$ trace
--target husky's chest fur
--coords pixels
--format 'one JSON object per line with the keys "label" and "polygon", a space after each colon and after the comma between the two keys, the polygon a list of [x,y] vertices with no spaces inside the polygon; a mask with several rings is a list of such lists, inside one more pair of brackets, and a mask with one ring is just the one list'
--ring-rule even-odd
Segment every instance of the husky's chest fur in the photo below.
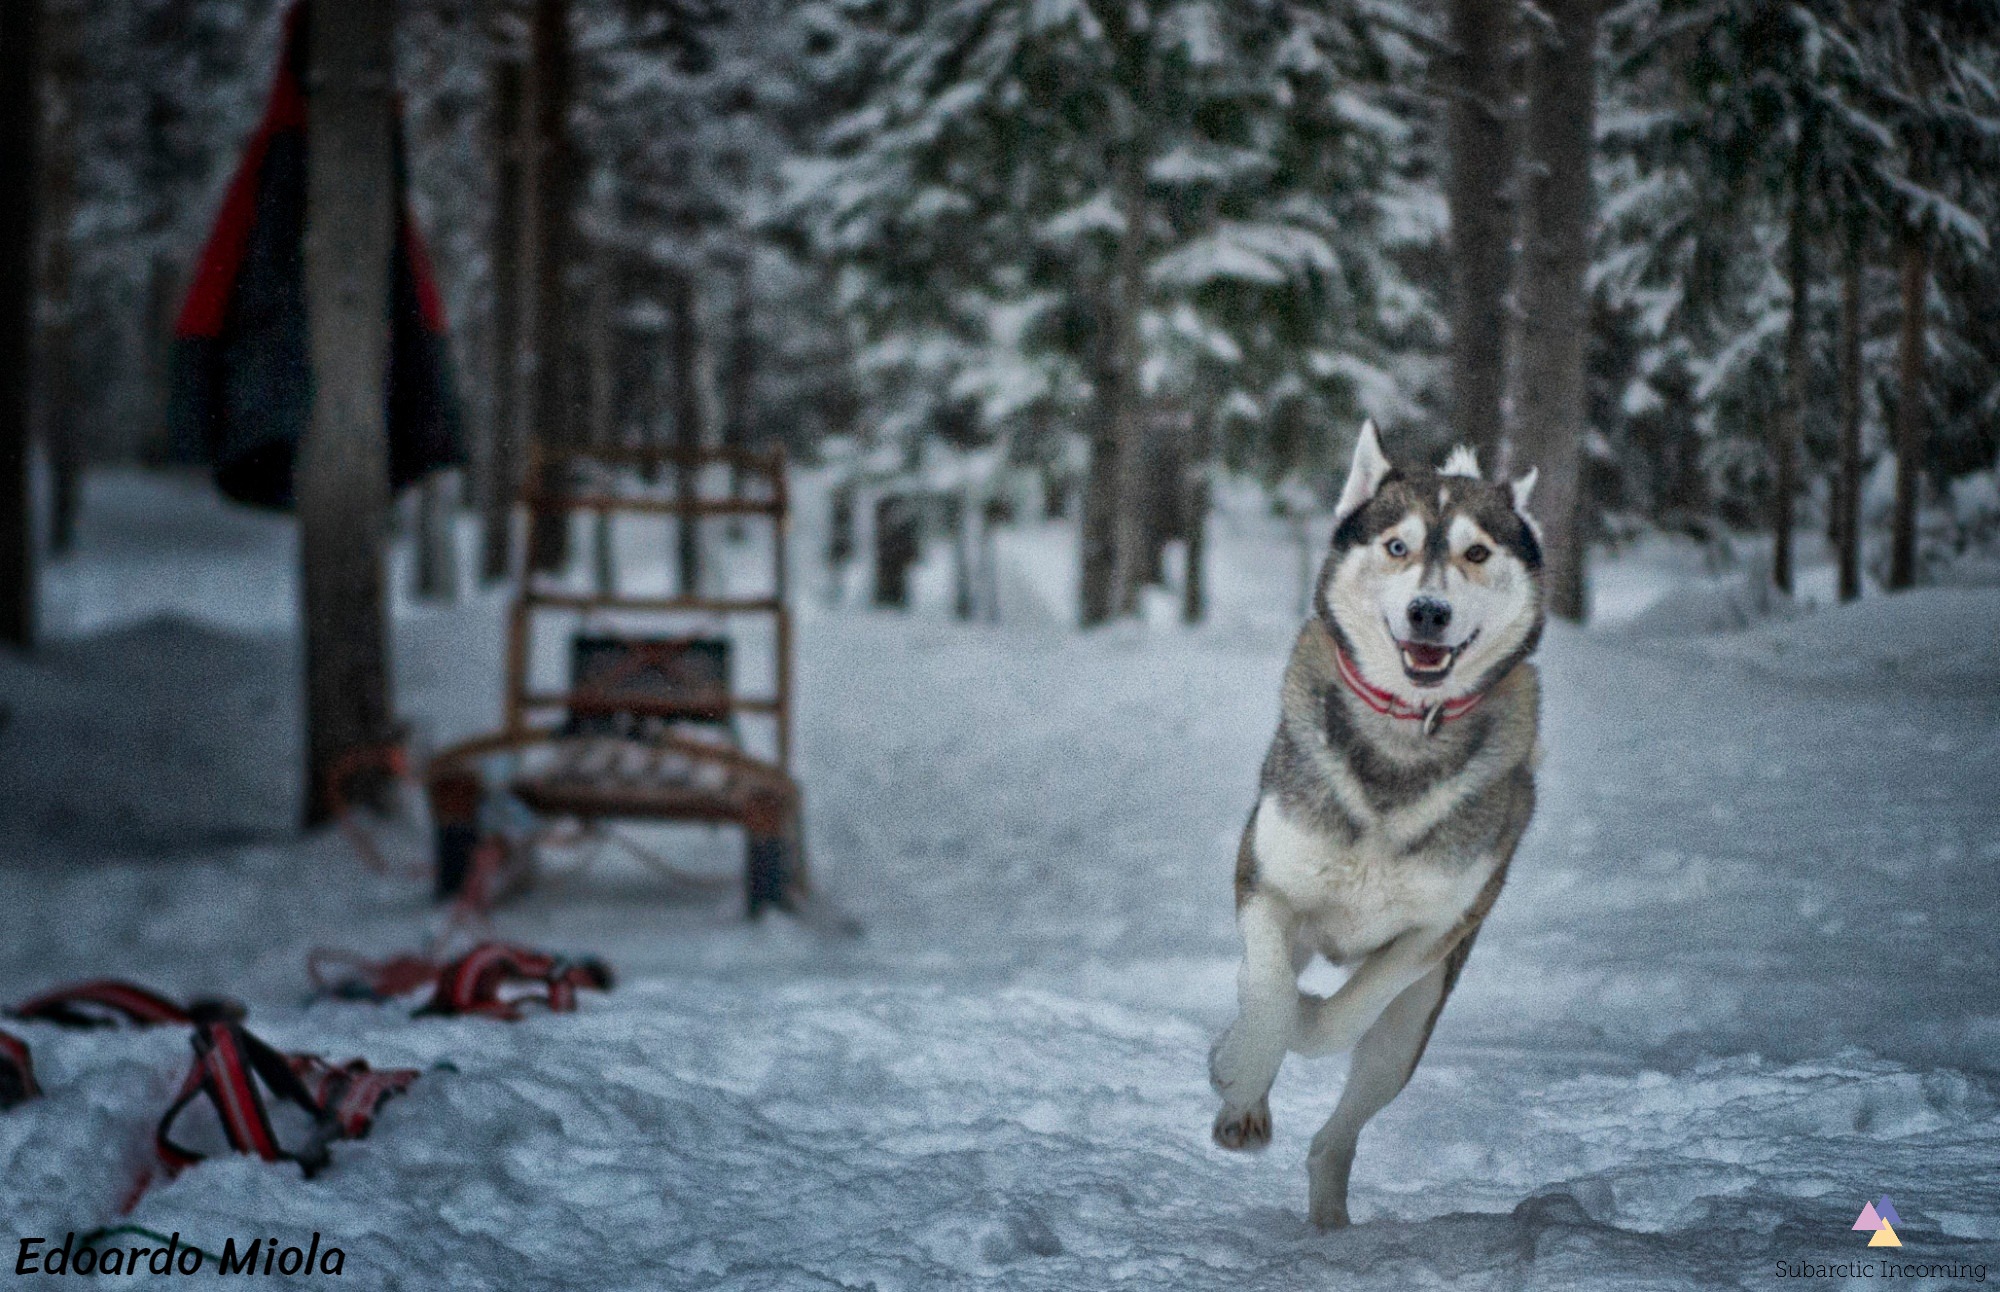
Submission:
{"label": "husky's chest fur", "polygon": [[1478,709],[1425,735],[1418,723],[1372,713],[1348,701],[1333,670],[1331,638],[1316,624],[1307,625],[1287,670],[1280,727],[1265,762],[1257,810],[1239,865],[1239,879],[1282,901],[1294,919],[1298,941],[1340,964],[1365,955],[1413,928],[1448,928],[1475,907],[1502,860],[1504,846],[1531,808],[1536,678],[1524,664],[1492,690]]}
{"label": "husky's chest fur", "polygon": [[1383,830],[1370,828],[1344,843],[1302,824],[1286,811],[1280,795],[1268,794],[1260,801],[1252,840],[1260,888],[1281,897],[1299,920],[1304,941],[1334,963],[1346,963],[1380,947],[1411,928],[1448,925],[1472,905],[1493,872],[1493,857],[1461,857],[1430,850],[1400,850]]}

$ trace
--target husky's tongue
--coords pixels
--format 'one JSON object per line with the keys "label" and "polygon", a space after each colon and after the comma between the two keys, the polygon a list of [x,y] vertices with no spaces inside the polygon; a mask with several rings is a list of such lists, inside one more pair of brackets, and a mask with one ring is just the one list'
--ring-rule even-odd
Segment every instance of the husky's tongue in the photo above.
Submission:
{"label": "husky's tongue", "polygon": [[1449,649],[1440,645],[1412,643],[1403,643],[1402,648],[1406,661],[1410,666],[1420,670],[1433,670],[1443,667],[1452,657]]}

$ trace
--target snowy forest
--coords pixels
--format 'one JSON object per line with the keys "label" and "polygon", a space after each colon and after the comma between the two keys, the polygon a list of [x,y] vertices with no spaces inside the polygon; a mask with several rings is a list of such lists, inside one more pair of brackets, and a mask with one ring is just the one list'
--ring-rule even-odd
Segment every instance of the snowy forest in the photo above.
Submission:
{"label": "snowy forest", "polygon": [[[0,1260],[189,1251],[339,1249],[364,1287],[1711,1288],[1860,1273],[1886,1231],[1913,1288],[1982,1284],[2000,1238],[2000,351],[2000,4],[1963,0],[0,0]],[[1374,443],[1393,465],[1522,481],[1545,608],[1534,818],[1421,1068],[1360,1142],[1349,1227],[1308,1220],[1302,1158],[1347,1069],[1293,1060],[1272,1093],[1273,1150],[1246,1158],[1211,1145],[1208,1055],[1239,997],[1231,875],[1299,623],[1327,613],[1324,563]],[[220,1096],[199,1153],[175,1147],[227,1051],[265,1043],[325,1135],[293,1154],[285,1121],[237,1126]]]}
{"label": "snowy forest", "polygon": [[[1823,533],[1839,556],[1839,596],[1924,583],[1993,543],[2000,359],[1990,169],[2000,127],[1987,6],[1648,2],[1599,7],[1364,3],[1140,6],[1115,13],[1084,3],[573,3],[537,17],[518,4],[432,1],[398,6],[395,42],[412,203],[433,243],[472,456],[459,497],[495,515],[512,497],[524,435],[784,445],[806,462],[839,458],[924,491],[926,461],[1000,515],[1078,506],[1083,530],[1079,622],[1133,614],[1170,540],[1199,547],[1216,482],[1254,484],[1279,508],[1323,509],[1364,415],[1429,457],[1453,442],[1542,467],[1566,570],[1560,613],[1585,617],[1584,550],[1649,532],[1774,535],[1768,580],[1791,592],[1795,530]],[[57,554],[70,542],[84,464],[173,461],[164,420],[171,321],[243,139],[257,120],[282,18],[275,2],[45,3],[37,427],[53,479],[46,540]],[[560,377],[519,408],[520,329],[521,158],[550,156],[537,254],[556,260],[530,326],[561,339]],[[562,96],[562,110],[523,116],[529,81]],[[1183,592],[1189,619],[1202,617],[1199,559]],[[504,549],[489,538],[488,577],[504,574]],[[537,45],[530,20],[560,28]]]}

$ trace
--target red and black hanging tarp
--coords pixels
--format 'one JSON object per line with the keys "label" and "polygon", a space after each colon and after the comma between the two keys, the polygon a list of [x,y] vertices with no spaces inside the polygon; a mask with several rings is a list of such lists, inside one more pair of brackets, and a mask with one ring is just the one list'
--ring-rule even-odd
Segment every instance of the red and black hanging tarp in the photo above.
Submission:
{"label": "red and black hanging tarp", "polygon": [[[281,509],[293,504],[293,459],[311,417],[311,381],[303,266],[308,140],[304,84],[307,61],[307,8],[302,2],[288,14],[284,45],[270,103],[227,192],[175,326],[168,411],[169,431],[180,451],[210,463],[218,489],[237,501]],[[424,245],[408,210],[400,123],[394,133],[397,226],[392,266],[386,406],[390,487],[398,489],[436,470],[462,464],[465,456],[447,351],[444,311]]]}

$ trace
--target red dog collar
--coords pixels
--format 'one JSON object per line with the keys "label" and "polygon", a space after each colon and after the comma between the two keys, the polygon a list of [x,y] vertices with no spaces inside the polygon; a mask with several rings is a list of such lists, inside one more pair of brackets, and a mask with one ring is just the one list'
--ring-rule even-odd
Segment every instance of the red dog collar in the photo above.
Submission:
{"label": "red dog collar", "polygon": [[1350,690],[1375,712],[1398,719],[1422,721],[1427,735],[1440,723],[1460,717],[1479,705],[1484,698],[1484,691],[1425,707],[1415,706],[1386,690],[1373,685],[1363,678],[1345,650],[1336,641],[1336,656],[1339,675]]}

